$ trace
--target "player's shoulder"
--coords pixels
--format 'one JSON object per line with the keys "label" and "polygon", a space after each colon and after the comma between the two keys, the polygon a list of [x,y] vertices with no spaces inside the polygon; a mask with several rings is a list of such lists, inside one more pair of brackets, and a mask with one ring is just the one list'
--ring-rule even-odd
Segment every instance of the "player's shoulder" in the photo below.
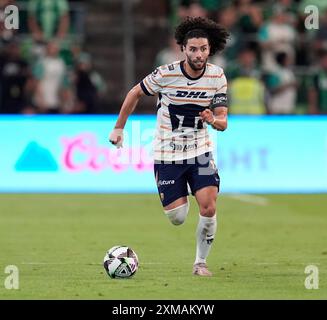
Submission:
{"label": "player's shoulder", "polygon": [[181,71],[179,67],[180,63],[180,61],[174,61],[174,62],[167,64],[162,65],[158,67],[155,71],[157,70],[158,74],[159,72],[161,76],[172,75],[177,74],[181,74]]}
{"label": "player's shoulder", "polygon": [[224,75],[224,71],[223,68],[215,64],[209,63],[207,63],[207,67],[208,73],[209,74],[213,76],[223,77],[222,76]]}

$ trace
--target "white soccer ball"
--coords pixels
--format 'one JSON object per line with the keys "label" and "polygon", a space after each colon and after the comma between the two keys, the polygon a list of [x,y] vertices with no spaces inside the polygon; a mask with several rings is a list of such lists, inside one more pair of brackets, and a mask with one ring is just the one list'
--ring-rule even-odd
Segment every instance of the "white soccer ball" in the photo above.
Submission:
{"label": "white soccer ball", "polygon": [[134,275],[138,269],[139,264],[137,255],[130,247],[124,246],[115,246],[108,250],[104,258],[104,267],[108,275],[112,278],[128,278]]}

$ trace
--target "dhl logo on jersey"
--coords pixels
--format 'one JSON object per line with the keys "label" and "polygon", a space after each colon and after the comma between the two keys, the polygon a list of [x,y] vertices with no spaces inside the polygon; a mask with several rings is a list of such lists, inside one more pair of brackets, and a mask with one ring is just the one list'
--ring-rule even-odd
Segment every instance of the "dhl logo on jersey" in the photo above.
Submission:
{"label": "dhl logo on jersey", "polygon": [[177,90],[176,93],[175,97],[186,98],[190,98],[195,99],[193,98],[200,99],[209,99],[213,98],[213,95],[207,95],[207,92],[201,91],[190,91],[192,92],[187,91]]}

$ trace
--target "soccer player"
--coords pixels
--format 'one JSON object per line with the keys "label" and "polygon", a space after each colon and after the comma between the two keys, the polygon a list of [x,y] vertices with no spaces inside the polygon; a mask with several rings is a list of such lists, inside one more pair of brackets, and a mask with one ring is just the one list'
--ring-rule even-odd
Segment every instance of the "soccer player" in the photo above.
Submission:
{"label": "soccer player", "polygon": [[175,36],[177,42],[185,55],[185,60],[173,62],[168,65],[160,66],[129,91],[122,105],[117,122],[109,137],[110,142],[118,147],[122,147],[123,139],[123,131],[128,117],[134,110],[141,96],[146,95],[150,96],[158,94],[157,111],[157,125],[154,143],[154,171],[158,190],[165,214],[172,224],[181,225],[186,219],[189,208],[188,195],[190,190],[195,197],[199,207],[199,220],[196,233],[197,244],[195,261],[193,267],[193,275],[209,276],[213,275],[208,269],[206,261],[217,230],[216,211],[216,200],[219,189],[220,179],[212,155],[212,144],[209,140],[208,125],[217,130],[224,131],[227,126],[227,83],[223,70],[218,66],[208,63],[208,57],[224,49],[229,34],[223,27],[208,19],[198,17],[185,19],[176,29]]}

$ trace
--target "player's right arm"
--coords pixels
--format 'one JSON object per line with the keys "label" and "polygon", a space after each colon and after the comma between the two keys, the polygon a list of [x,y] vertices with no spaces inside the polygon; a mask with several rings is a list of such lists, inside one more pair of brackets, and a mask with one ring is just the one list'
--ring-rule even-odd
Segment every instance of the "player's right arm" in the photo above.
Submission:
{"label": "player's right arm", "polygon": [[120,111],[119,116],[117,120],[114,128],[109,136],[109,141],[118,147],[122,147],[123,139],[123,130],[129,116],[134,110],[140,98],[145,95],[144,91],[142,89],[139,83],[130,90],[126,96]]}
{"label": "player's right arm", "polygon": [[138,84],[131,89],[127,95],[120,111],[118,119],[114,128],[112,132],[109,137],[110,142],[118,147],[122,147],[123,137],[123,130],[125,126],[127,120],[129,116],[134,110],[141,96],[147,95],[148,96],[153,96],[159,92],[160,92],[164,84],[164,78],[161,72],[165,69],[159,70],[162,67],[159,67],[146,77]]}

